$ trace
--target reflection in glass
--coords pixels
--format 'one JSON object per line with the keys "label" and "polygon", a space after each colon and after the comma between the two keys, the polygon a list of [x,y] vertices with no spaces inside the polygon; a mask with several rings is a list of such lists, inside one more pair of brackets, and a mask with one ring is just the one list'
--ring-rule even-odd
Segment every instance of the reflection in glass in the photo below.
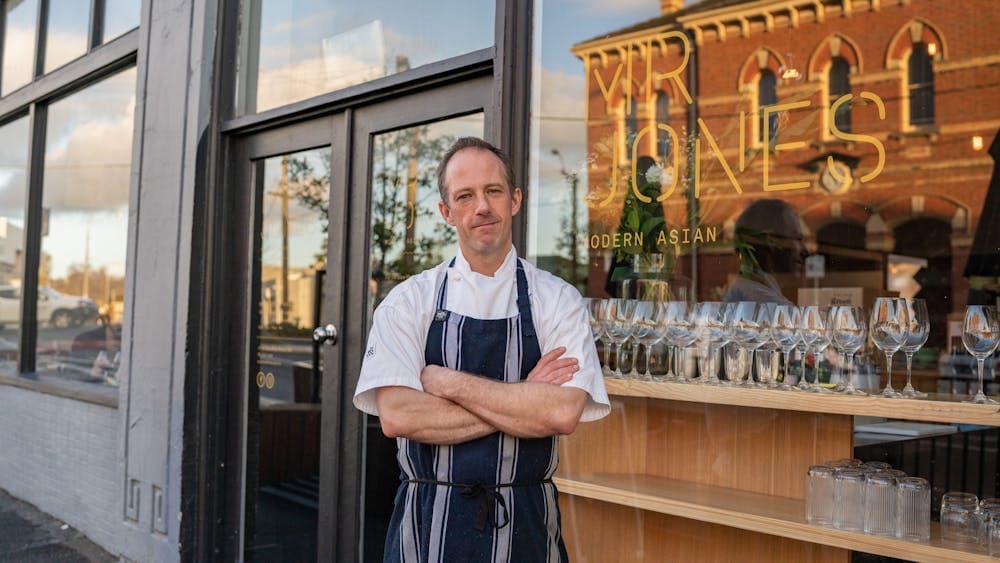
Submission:
{"label": "reflection in glass", "polygon": [[141,4],[140,0],[105,0],[103,35],[103,42],[106,43],[134,28],[138,27],[140,18]]}
{"label": "reflection in glass", "polygon": [[27,118],[21,118],[0,128],[0,373],[16,373],[19,353],[21,303],[20,288],[23,277],[24,223],[25,205],[24,196],[26,188],[29,126]]}
{"label": "reflection in glass", "polygon": [[31,81],[34,74],[33,70],[37,25],[38,0],[13,0],[4,3],[5,15],[5,24],[3,40],[2,84],[0,84],[0,95],[6,95]]}
{"label": "reflection in glass", "polygon": [[420,3],[399,1],[369,2],[318,2],[314,0],[260,0],[243,2],[243,42],[241,50],[237,94],[237,113],[254,113],[394,74],[493,45],[495,5],[492,1],[485,0],[436,2],[432,10]]}
{"label": "reflection in glass", "polygon": [[47,73],[82,55],[87,51],[88,32],[91,1],[72,1],[50,2],[47,19],[46,44],[45,51],[44,72]]}
{"label": "reflection in glass", "polygon": [[257,169],[263,177],[259,272],[260,298],[256,369],[251,374],[255,396],[250,412],[250,426],[257,429],[257,466],[248,470],[255,492],[254,529],[246,548],[255,560],[308,561],[315,558],[316,546],[321,407],[320,392],[323,376],[318,351],[311,339],[312,329],[320,324],[323,282],[326,270],[330,167],[330,147],[326,147],[267,158]]}
{"label": "reflection in glass", "polygon": [[42,205],[43,209],[41,256],[39,262],[37,368],[40,376],[111,386],[117,386],[121,341],[121,324],[124,313],[124,284],[136,71],[132,67],[49,105],[47,120]]}

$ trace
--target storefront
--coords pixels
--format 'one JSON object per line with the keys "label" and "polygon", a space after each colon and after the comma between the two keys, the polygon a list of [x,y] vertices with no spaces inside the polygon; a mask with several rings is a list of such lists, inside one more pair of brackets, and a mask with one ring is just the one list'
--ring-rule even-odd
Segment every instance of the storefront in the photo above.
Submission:
{"label": "storefront", "polygon": [[[0,487],[79,528],[107,550],[131,560],[379,560],[398,475],[394,442],[351,405],[373,309],[393,286],[455,252],[454,233],[439,219],[435,169],[441,154],[458,136],[483,136],[510,153],[527,200],[514,234],[519,254],[577,286],[585,297],[698,302],[746,301],[872,307],[876,296],[925,299],[929,336],[913,357],[912,384],[928,397],[899,399],[838,394],[847,381],[844,359],[836,353],[759,353],[774,360],[749,369],[745,351],[673,354],[674,338],[609,337],[597,321],[613,414],[562,440],[559,482],[564,534],[572,560],[848,560],[851,550],[918,561],[984,557],[988,546],[948,543],[934,524],[928,541],[910,541],[806,522],[806,472],[811,465],[846,458],[885,462],[929,483],[935,505],[948,490],[998,497],[997,407],[960,402],[980,389],[974,363],[961,344],[967,304],[996,304],[1000,288],[998,136],[1000,121],[1000,17],[989,0],[716,0],[613,3],[571,0],[398,2],[152,2],[97,0],[73,11],[51,0],[4,1],[0,84],[0,338],[4,351],[0,376]],[[875,394],[887,383],[885,357],[869,343],[855,356],[852,383]],[[943,426],[899,425],[907,439],[869,431],[888,418]],[[987,362],[984,392],[999,395],[992,361]],[[779,389],[803,380],[828,392],[807,393]],[[900,389],[907,369],[896,353],[893,384]]]}

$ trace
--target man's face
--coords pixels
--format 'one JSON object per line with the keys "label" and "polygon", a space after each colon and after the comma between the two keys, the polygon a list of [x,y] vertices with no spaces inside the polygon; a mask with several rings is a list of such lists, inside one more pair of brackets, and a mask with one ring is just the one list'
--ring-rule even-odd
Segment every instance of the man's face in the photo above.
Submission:
{"label": "man's face", "polygon": [[512,244],[512,218],[520,209],[521,193],[518,188],[511,193],[504,176],[502,164],[496,156],[485,150],[470,148],[457,152],[449,162],[445,173],[446,201],[439,203],[439,209],[446,222],[457,229],[459,245],[467,258],[474,257],[493,258],[507,254]]}

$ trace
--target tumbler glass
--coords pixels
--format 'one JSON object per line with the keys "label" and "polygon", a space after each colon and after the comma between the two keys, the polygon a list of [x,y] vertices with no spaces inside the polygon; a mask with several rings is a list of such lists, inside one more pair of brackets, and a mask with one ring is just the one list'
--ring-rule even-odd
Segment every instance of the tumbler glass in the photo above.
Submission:
{"label": "tumbler glass", "polygon": [[986,528],[987,548],[990,555],[994,557],[1000,557],[1000,512],[992,512],[986,522]]}
{"label": "tumbler glass", "polygon": [[866,469],[873,469],[881,471],[886,471],[891,469],[891,465],[887,462],[873,461],[863,463],[862,467]]}
{"label": "tumbler glass", "polygon": [[909,541],[925,541],[929,540],[931,493],[930,486],[927,480],[919,477],[907,477],[898,480],[896,491],[897,495],[896,519],[895,534],[897,538]]}
{"label": "tumbler glass", "polygon": [[834,468],[824,465],[813,465],[808,469],[807,492],[807,521],[813,524],[828,525],[832,524],[834,501],[834,483],[835,473]]}
{"label": "tumbler glass", "polygon": [[867,475],[866,481],[864,503],[864,533],[887,536],[894,535],[896,524],[896,478],[887,472],[875,472]]}
{"label": "tumbler glass", "polygon": [[975,495],[969,493],[955,492],[944,493],[942,499],[940,519],[942,539],[948,542],[959,544],[973,544],[979,541],[979,528],[980,520],[977,513],[978,499]]}
{"label": "tumbler glass", "polygon": [[866,472],[856,469],[843,469],[836,474],[834,488],[834,514],[833,523],[834,527],[848,531],[860,532],[864,530],[864,504],[866,480]]}

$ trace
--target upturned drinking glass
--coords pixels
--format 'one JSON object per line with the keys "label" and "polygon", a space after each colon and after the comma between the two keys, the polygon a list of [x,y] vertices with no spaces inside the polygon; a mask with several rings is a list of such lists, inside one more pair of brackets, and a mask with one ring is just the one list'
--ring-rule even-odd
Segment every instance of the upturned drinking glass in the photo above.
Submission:
{"label": "upturned drinking glass", "polygon": [[998,402],[986,396],[984,392],[984,369],[985,359],[995,351],[1000,341],[1000,320],[994,307],[974,305],[967,307],[963,325],[963,344],[967,351],[976,358],[978,365],[979,390],[976,396],[964,402],[968,403],[989,404],[996,404]]}
{"label": "upturned drinking glass", "polygon": [[845,468],[836,472],[834,490],[834,513],[833,524],[836,528],[848,531],[862,532],[864,528],[864,508],[866,473],[862,470],[850,468]]}
{"label": "upturned drinking glass", "polygon": [[790,305],[778,305],[775,309],[770,330],[771,338],[777,348],[782,351],[783,359],[783,375],[781,389],[791,391],[792,387],[788,382],[789,353],[796,347],[800,339],[799,328],[801,312],[800,308]]}
{"label": "upturned drinking glass", "polygon": [[942,539],[948,542],[960,544],[973,544],[978,543],[980,522],[977,514],[978,504],[978,499],[974,494],[959,492],[948,492],[942,496],[940,518]]}
{"label": "upturned drinking glass", "polygon": [[905,477],[898,479],[896,490],[896,521],[895,534],[897,538],[912,541],[929,541],[931,490],[928,481],[922,478],[914,477]]}
{"label": "upturned drinking glass", "polygon": [[884,353],[886,360],[886,367],[887,383],[881,395],[885,397],[896,398],[901,395],[892,388],[892,358],[907,339],[909,322],[905,300],[894,298],[877,298],[872,310],[870,324],[871,341]]}
{"label": "upturned drinking glass", "polygon": [[831,313],[832,342],[836,348],[844,354],[848,369],[847,386],[842,393],[850,395],[868,395],[863,391],[854,387],[854,355],[863,345],[867,336],[867,327],[863,308],[848,306],[836,306]]}
{"label": "upturned drinking glass", "polygon": [[807,476],[807,521],[812,524],[831,525],[833,521],[834,497],[834,482],[836,473],[833,467],[826,465],[814,465],[809,468]]}
{"label": "upturned drinking glass", "polygon": [[901,348],[906,357],[907,375],[907,382],[901,393],[905,398],[922,398],[928,395],[917,390],[912,386],[912,358],[924,345],[928,339],[930,327],[929,315],[925,300],[908,298],[904,300],[907,308],[908,318],[908,329],[906,338]]}
{"label": "upturned drinking glass", "polygon": [[894,535],[896,523],[896,478],[887,472],[880,471],[867,474],[864,507],[864,533],[887,536]]}

